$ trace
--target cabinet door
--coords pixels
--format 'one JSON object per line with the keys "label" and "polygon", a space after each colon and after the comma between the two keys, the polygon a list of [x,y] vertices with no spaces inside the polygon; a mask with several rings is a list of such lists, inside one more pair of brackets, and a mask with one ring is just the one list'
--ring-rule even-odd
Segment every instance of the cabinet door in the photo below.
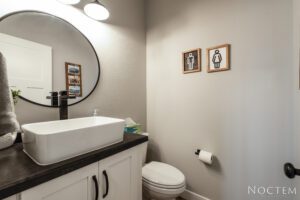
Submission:
{"label": "cabinet door", "polygon": [[21,197],[22,200],[94,200],[96,195],[96,187],[95,182],[93,177],[96,176],[98,181],[98,163],[94,164],[90,165],[83,168],[75,171],[68,174],[52,180],[30,189],[22,192]]}
{"label": "cabinet door", "polygon": [[20,200],[21,198],[20,199],[20,194],[15,194],[17,195],[14,195],[4,199],[2,200]]}
{"label": "cabinet door", "polygon": [[100,198],[98,199],[105,200],[141,200],[141,170],[142,168],[141,163],[138,158],[138,149],[139,148],[135,147],[108,158],[99,162]]}

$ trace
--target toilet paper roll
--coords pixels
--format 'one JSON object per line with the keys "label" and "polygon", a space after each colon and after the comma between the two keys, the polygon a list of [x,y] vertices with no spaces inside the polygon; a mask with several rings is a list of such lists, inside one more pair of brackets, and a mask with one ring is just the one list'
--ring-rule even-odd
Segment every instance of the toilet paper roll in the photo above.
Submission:
{"label": "toilet paper roll", "polygon": [[211,165],[213,161],[213,154],[209,152],[202,150],[201,150],[199,154],[199,159],[203,162],[207,164]]}

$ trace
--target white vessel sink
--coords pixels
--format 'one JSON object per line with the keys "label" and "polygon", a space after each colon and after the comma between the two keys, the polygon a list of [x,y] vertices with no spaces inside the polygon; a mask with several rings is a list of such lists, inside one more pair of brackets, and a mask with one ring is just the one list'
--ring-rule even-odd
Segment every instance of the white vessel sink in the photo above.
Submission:
{"label": "white vessel sink", "polygon": [[85,118],[81,118],[66,120],[37,123],[22,125],[23,132],[24,132],[22,136],[24,145],[24,152],[35,161],[38,165],[48,165],[74,157],[92,151],[123,141],[123,132],[125,124],[125,121],[121,119],[110,118],[106,117],[89,117]]}

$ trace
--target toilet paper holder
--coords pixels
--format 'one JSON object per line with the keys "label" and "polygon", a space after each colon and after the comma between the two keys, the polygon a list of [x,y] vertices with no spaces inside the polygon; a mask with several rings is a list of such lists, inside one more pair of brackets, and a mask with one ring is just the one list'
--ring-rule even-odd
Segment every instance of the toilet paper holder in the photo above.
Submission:
{"label": "toilet paper holder", "polygon": [[214,155],[210,152],[204,151],[206,150],[197,149],[195,153],[198,157],[198,159],[202,161],[204,163],[210,165],[212,164],[214,159]]}
{"label": "toilet paper holder", "polygon": [[201,150],[202,149],[197,149],[195,153],[195,155],[199,155]]}

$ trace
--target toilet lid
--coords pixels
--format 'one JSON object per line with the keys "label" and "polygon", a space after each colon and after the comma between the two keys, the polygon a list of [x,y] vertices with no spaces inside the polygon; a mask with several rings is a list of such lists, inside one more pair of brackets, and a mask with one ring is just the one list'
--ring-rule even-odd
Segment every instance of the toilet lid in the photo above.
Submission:
{"label": "toilet lid", "polygon": [[158,162],[149,162],[151,163],[145,165],[142,170],[142,175],[144,180],[147,180],[147,182],[154,183],[155,185],[168,186],[181,186],[186,183],[185,182],[185,177],[181,171],[180,171],[176,168],[170,165],[164,163]]}

